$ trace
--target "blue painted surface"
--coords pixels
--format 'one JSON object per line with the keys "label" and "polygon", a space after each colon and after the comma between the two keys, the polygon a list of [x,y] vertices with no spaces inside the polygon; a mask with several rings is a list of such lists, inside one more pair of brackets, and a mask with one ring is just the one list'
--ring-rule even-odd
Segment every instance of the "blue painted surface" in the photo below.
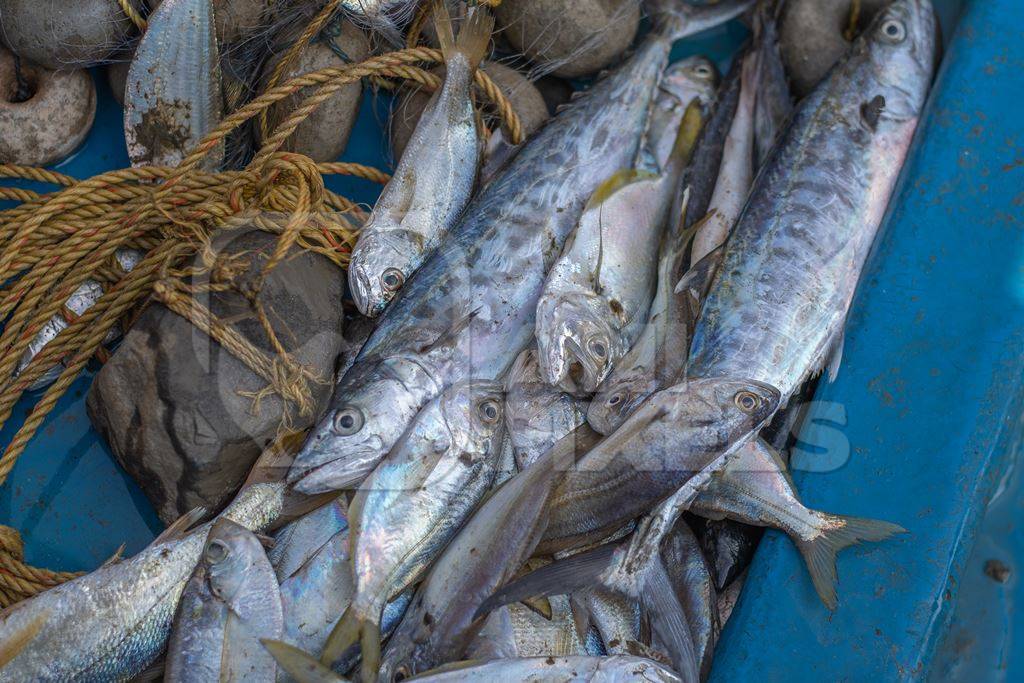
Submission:
{"label": "blue painted surface", "polygon": [[851,312],[842,369],[836,382],[821,387],[801,439],[805,445],[794,454],[795,481],[807,505],[832,512],[885,518],[903,525],[911,532],[895,540],[848,550],[838,558],[840,605],[831,615],[815,596],[801,560],[790,541],[777,532],[767,532],[716,655],[713,680],[898,680],[925,677],[944,638],[985,506],[1020,443],[1024,387],[1024,123],[1018,106],[1024,89],[1020,0],[975,0],[968,4],[947,54],[923,126]]}

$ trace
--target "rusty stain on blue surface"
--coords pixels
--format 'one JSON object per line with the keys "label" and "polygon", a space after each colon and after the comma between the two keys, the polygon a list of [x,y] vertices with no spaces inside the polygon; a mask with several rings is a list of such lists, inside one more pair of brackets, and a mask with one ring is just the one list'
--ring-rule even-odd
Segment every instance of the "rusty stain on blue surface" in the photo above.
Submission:
{"label": "rusty stain on blue surface", "polygon": [[[831,614],[818,602],[797,552],[783,535],[769,531],[758,551],[742,595],[716,653],[712,680],[904,680],[927,676],[939,651],[948,656],[944,641],[985,506],[1018,449],[1024,406],[1024,209],[1021,195],[1024,184],[1024,121],[1018,107],[1024,88],[1023,38],[1020,0],[975,0],[968,4],[949,49],[918,139],[851,312],[842,369],[835,383],[820,385],[817,400],[845,406],[846,425],[829,427],[850,445],[842,463],[803,449],[794,454],[795,481],[807,505],[832,512],[882,518],[902,524],[911,533],[881,544],[870,544],[839,555],[840,606]],[[972,625],[958,620],[954,633]],[[1017,660],[1016,680],[1024,674]]]}

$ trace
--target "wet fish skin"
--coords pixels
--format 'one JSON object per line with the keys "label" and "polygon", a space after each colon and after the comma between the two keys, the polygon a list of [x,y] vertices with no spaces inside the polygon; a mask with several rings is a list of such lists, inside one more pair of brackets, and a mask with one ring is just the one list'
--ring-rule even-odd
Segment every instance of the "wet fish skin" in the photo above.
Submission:
{"label": "wet fish skin", "polygon": [[437,20],[445,29],[440,31],[446,68],[443,85],[429,100],[393,176],[385,187],[364,226],[352,254],[348,275],[351,295],[360,312],[370,317],[379,315],[409,277],[437,247],[458,220],[470,198],[480,161],[481,145],[470,89],[476,69],[488,46],[493,21],[483,8],[472,8],[456,43],[452,37],[451,20],[443,3],[439,3]]}
{"label": "wet fish skin", "polygon": [[536,552],[543,554],[577,547],[600,540],[630,520],[648,511],[718,459],[720,455],[740,445],[758,431],[777,409],[780,394],[772,387],[758,381],[718,378],[684,382],[656,393],[615,431],[587,453],[559,482],[550,504],[548,524]]}
{"label": "wet fish skin", "polygon": [[668,667],[646,658],[623,655],[597,657],[593,656],[544,657],[495,660],[481,664],[459,663],[417,676],[414,680],[429,683],[481,680],[521,681],[525,683],[542,683],[546,681],[586,681],[608,683],[629,683],[639,680],[655,683],[679,683],[682,679]]}
{"label": "wet fish skin", "polygon": [[248,529],[223,517],[212,524],[200,560],[185,588],[176,614],[167,656],[164,681],[179,682],[223,680],[275,681],[277,664],[258,642],[258,638],[279,638],[283,629],[283,618],[277,579],[260,541]]}
{"label": "wet fish skin", "polygon": [[282,583],[299,571],[306,562],[313,557],[340,532],[348,530],[347,505],[343,496],[284,526],[275,533],[273,546],[266,552],[280,583]]}
{"label": "wet fish skin", "polygon": [[700,123],[689,123],[689,129],[679,130],[688,106],[695,101],[702,112],[713,93],[715,71],[708,61],[698,55],[668,67],[653,102],[643,143],[632,171],[618,169],[592,194],[573,235],[549,272],[537,307],[536,334],[541,371],[548,382],[570,393],[585,394],[595,391],[618,360],[628,351],[645,324],[656,278],[656,255],[680,176],[693,146]]}
{"label": "wet fish skin", "polygon": [[727,588],[749,565],[753,558],[757,545],[763,534],[763,529],[733,520],[714,512],[714,520],[700,515],[690,520],[710,565],[716,588],[721,591]]}
{"label": "wet fish skin", "polygon": [[932,78],[936,48],[933,10],[929,0],[898,0],[882,11],[815,91],[802,102],[755,182],[748,202],[727,243],[721,266],[706,300],[692,342],[686,377],[750,375],[780,389],[784,402],[809,376],[821,370],[841,346],[841,331],[860,273],[909,148]]}
{"label": "wet fish skin", "polygon": [[788,79],[779,46],[777,15],[782,2],[762,2],[754,12],[754,30],[758,64],[759,84],[754,120],[755,130],[755,156],[754,167],[759,168],[767,158],[778,136],[793,111],[794,105],[789,88]]}
{"label": "wet fish skin", "polygon": [[422,409],[396,446],[365,481],[351,503],[353,527],[351,542],[356,591],[351,605],[334,630],[323,653],[324,662],[334,662],[361,634],[364,680],[370,680],[376,672],[380,645],[380,618],[385,603],[419,579],[489,490],[497,471],[504,422],[502,383],[479,380],[457,383]]}
{"label": "wet fish skin", "polygon": [[588,402],[551,386],[541,376],[535,349],[527,349],[521,353],[506,378],[505,412],[507,431],[513,447],[517,466],[521,471],[531,465],[546,452],[560,439],[586,421]]}
{"label": "wet fish skin", "polygon": [[444,550],[419,587],[409,609],[385,650],[379,675],[381,680],[392,681],[395,676],[411,676],[443,663],[460,659],[482,623],[476,611],[496,589],[508,582],[530,556],[543,529],[545,510],[556,480],[564,469],[596,442],[596,435],[584,425],[560,441],[537,462],[505,483],[488,498]]}
{"label": "wet fish skin", "polygon": [[301,492],[313,493],[350,487],[362,480],[398,439],[421,406],[455,382],[468,377],[490,379],[501,377],[532,338],[536,305],[547,272],[574,227],[588,197],[613,169],[628,166],[636,154],[654,89],[667,62],[670,42],[657,36],[640,47],[633,56],[545,125],[487,187],[474,199],[446,241],[400,290],[352,367],[336,388],[330,408],[296,459],[289,481]]}
{"label": "wet fish skin", "polygon": [[[149,18],[148,28],[137,47],[129,69],[125,97],[124,127],[129,156],[134,165],[156,165],[175,166],[221,121],[223,105],[220,62],[212,0],[163,0]],[[223,162],[224,147],[220,144],[206,156],[199,166],[206,170],[217,170]]]}
{"label": "wet fish skin", "polygon": [[641,641],[641,611],[639,603],[630,596],[625,596],[600,586],[596,586],[573,594],[574,599],[579,599],[585,605],[590,621],[597,629],[609,655],[627,654]]}

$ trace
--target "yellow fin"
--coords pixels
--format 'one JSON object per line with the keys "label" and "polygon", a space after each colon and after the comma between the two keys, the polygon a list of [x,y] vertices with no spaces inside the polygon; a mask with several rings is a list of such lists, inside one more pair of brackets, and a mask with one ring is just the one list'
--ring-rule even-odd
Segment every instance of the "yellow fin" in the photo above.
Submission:
{"label": "yellow fin", "polygon": [[636,181],[650,179],[657,179],[658,175],[650,172],[633,169],[621,169],[613,174],[598,186],[591,196],[584,210],[588,210],[605,202],[618,191],[622,188]]}
{"label": "yellow fin", "polygon": [[698,99],[694,98],[686,108],[672,151],[670,165],[674,160],[683,164],[688,163],[696,145],[697,140],[704,125],[704,119],[701,105]]}

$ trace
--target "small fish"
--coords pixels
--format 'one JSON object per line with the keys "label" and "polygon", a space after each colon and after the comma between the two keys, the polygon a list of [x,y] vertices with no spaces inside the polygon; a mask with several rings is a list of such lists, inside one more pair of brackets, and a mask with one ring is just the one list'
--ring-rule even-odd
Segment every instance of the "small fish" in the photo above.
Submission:
{"label": "small fish", "polygon": [[586,206],[572,238],[548,274],[537,308],[536,329],[539,362],[546,381],[572,394],[593,393],[619,358],[627,352],[644,326],[654,291],[658,247],[678,183],[700,130],[700,116],[683,127],[684,114],[693,101],[702,110],[714,91],[714,70],[705,58],[695,56],[669,67],[654,101],[645,136],[634,169],[616,172],[597,189]]}
{"label": "small fish", "polygon": [[439,245],[460,217],[471,195],[480,160],[481,144],[470,90],[477,67],[486,53],[494,21],[484,8],[472,7],[456,41],[448,11],[443,2],[435,2],[434,16],[446,68],[444,83],[427,104],[394,174],[384,189],[362,230],[352,256],[348,277],[353,300],[364,315],[376,318],[424,261]]}
{"label": "small fish", "polygon": [[739,522],[727,517],[715,514],[715,519],[694,516],[691,520],[693,528],[711,568],[716,588],[721,591],[727,588],[751,563],[764,529]]}
{"label": "small fish", "polygon": [[508,435],[511,441],[517,466],[521,471],[531,465],[559,440],[585,422],[589,402],[555,388],[542,379],[535,349],[528,349],[518,357],[506,380],[505,414]]}
{"label": "small fish", "polygon": [[168,648],[164,680],[173,682],[241,680],[274,682],[276,675],[276,663],[257,640],[261,638],[280,638],[283,628],[283,615],[276,577],[259,539],[244,527],[223,517],[212,524],[198,565],[184,590],[177,612]]}
{"label": "small fish", "polygon": [[[213,0],[163,0],[149,18],[149,25],[136,50],[129,69],[125,97],[124,127],[129,156],[134,166],[151,165],[176,166],[209,133],[220,123],[223,110],[223,97]],[[223,162],[224,149],[222,143],[204,158],[200,168],[217,171]]]}
{"label": "small fish", "polygon": [[503,424],[501,383],[478,381],[456,384],[422,410],[401,440],[356,493],[350,508],[353,527],[351,543],[357,594],[332,633],[321,656],[326,663],[333,663],[357,640],[362,644],[363,681],[374,681],[379,663],[381,613],[385,603],[419,579],[490,488],[497,471]]}
{"label": "small fish", "polygon": [[708,484],[691,503],[691,511],[714,520],[725,517],[751,525],[782,529],[791,538],[804,558],[814,586],[824,604],[834,610],[837,604],[835,555],[844,548],[862,541],[880,541],[905,531],[902,527],[884,521],[835,515],[809,509],[801,502],[780,455],[762,440],[758,439],[739,449],[720,472],[714,474]]}
{"label": "small fish", "polygon": [[380,34],[396,47],[404,47],[404,42],[401,31],[402,27],[411,20],[419,0],[341,0],[340,5],[355,21]]}

